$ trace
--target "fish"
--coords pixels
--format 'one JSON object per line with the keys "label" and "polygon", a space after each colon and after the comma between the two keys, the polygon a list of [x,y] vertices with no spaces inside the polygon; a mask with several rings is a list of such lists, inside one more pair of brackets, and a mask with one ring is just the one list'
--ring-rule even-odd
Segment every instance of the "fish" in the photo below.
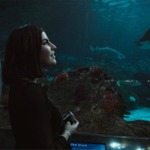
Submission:
{"label": "fish", "polygon": [[137,41],[135,42],[137,47],[140,49],[146,50],[150,50],[150,29],[149,29],[145,32],[144,36]]}
{"label": "fish", "polygon": [[[138,86],[139,87],[141,85],[138,81],[136,84],[132,82],[128,82],[131,80],[124,80],[126,81],[120,80],[118,80],[115,84],[117,89],[121,94],[126,103],[128,103],[132,101],[133,102],[138,102],[139,100],[139,95],[136,95],[138,94],[134,91],[133,90],[132,85],[134,87]],[[132,107],[132,105],[129,106]]]}
{"label": "fish", "polygon": [[135,87],[140,86],[143,84],[138,80],[118,80],[117,83],[118,86],[121,86],[122,84],[132,86],[130,87]]}
{"label": "fish", "polygon": [[149,83],[150,79],[150,73],[148,72],[138,72],[133,75],[134,79],[139,81],[148,88],[150,88],[150,81]]}
{"label": "fish", "polygon": [[108,47],[95,47],[95,48],[92,46],[90,46],[90,51],[92,56],[99,59],[103,59],[107,60],[108,59],[112,60],[114,59],[117,60],[115,59],[119,60],[122,60],[126,58],[126,56],[120,52],[112,48]]}

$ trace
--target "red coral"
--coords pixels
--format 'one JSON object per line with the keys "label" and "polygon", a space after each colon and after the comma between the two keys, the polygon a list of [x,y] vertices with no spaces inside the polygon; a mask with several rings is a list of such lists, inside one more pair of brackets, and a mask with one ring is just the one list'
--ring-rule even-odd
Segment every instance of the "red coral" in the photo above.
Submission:
{"label": "red coral", "polygon": [[113,99],[107,98],[105,100],[104,98],[104,103],[102,107],[103,110],[109,114],[113,113],[115,110],[115,103],[111,100]]}
{"label": "red coral", "polygon": [[92,68],[89,73],[88,75],[90,78],[91,83],[97,83],[102,80],[110,80],[113,78],[111,77],[105,73],[103,69],[101,68]]}
{"label": "red coral", "polygon": [[104,98],[109,98],[113,100],[117,97],[117,93],[115,92],[109,91],[111,90],[106,90],[104,94]]}
{"label": "red coral", "polygon": [[103,96],[103,102],[104,102],[102,107],[104,111],[108,113],[109,114],[114,113],[117,108],[115,107],[117,106],[115,100],[117,96],[117,93],[112,91],[113,90],[107,89],[106,89]]}
{"label": "red coral", "polygon": [[74,105],[78,105],[77,106],[81,103],[79,102],[86,100],[88,97],[86,93],[85,86],[84,85],[80,83],[76,88],[75,91],[75,98]]}
{"label": "red coral", "polygon": [[92,68],[89,74],[89,76],[95,78],[100,78],[98,77],[103,76],[104,70],[100,68],[94,68],[93,70]]}
{"label": "red coral", "polygon": [[63,73],[59,74],[59,75],[55,77],[54,82],[54,84],[59,84],[63,81],[68,79],[69,77],[67,73]]}

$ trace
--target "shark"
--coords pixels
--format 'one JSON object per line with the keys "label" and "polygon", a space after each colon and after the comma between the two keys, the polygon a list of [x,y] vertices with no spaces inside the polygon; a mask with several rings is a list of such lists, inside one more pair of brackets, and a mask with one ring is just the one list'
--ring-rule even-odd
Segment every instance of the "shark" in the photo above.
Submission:
{"label": "shark", "polygon": [[134,79],[139,81],[140,82],[148,88],[150,88],[150,73],[148,72],[138,72],[133,75]]}
{"label": "shark", "polygon": [[126,58],[126,56],[120,52],[110,47],[93,47],[91,44],[90,47],[90,51],[92,55],[92,56],[97,57],[103,59],[109,59],[114,60],[112,59],[118,60],[122,60]]}
{"label": "shark", "polygon": [[144,37],[142,37],[137,41],[136,42],[136,46],[137,44],[138,48],[146,50],[150,50],[150,29],[148,29],[143,36]]}

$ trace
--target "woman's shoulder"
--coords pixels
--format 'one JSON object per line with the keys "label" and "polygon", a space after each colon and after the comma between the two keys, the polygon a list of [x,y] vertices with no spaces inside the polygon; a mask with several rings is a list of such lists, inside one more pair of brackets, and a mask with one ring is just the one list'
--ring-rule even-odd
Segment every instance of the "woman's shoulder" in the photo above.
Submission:
{"label": "woman's shoulder", "polygon": [[27,86],[25,91],[26,91],[28,97],[32,98],[32,100],[33,102],[36,98],[36,100],[41,100],[39,99],[45,100],[46,98],[45,92],[43,88],[41,87],[42,86],[37,83],[29,83]]}
{"label": "woman's shoulder", "polygon": [[12,85],[11,88],[11,93],[13,93],[13,95],[18,95],[20,97],[21,95],[22,99],[26,99],[27,102],[28,100],[33,102],[33,101],[37,100],[36,101],[40,100],[39,101],[42,99],[44,102],[45,96],[45,92],[41,85],[37,83],[25,81],[20,81],[22,82],[17,82]]}

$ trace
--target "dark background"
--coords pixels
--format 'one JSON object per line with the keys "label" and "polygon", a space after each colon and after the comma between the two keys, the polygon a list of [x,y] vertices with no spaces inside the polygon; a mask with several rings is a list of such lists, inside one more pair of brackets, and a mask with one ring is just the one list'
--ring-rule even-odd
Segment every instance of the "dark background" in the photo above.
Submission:
{"label": "dark background", "polygon": [[150,4],[150,0],[120,0],[118,4],[115,4],[116,0],[0,0],[0,39],[0,48],[1,50],[5,48],[6,42],[9,35],[13,28],[29,23],[38,25],[43,27],[47,33],[51,41],[57,45],[58,49],[58,53],[61,52],[71,54],[83,55],[85,56],[89,55],[89,47],[90,45],[102,47],[107,46],[111,47],[117,50],[126,54],[130,58],[138,59],[147,57],[147,51],[142,51],[137,49],[134,42],[139,39],[150,26],[150,10],[149,8]]}

